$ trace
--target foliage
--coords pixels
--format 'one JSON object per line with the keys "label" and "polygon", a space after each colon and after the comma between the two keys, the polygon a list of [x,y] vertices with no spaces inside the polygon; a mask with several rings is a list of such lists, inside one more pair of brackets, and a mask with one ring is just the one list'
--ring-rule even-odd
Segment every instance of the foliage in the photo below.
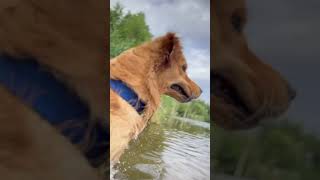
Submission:
{"label": "foliage", "polygon": [[163,96],[161,100],[161,104],[160,108],[157,113],[156,112],[155,118],[161,118],[159,119],[175,116],[187,118],[201,121],[210,122],[210,107],[208,104],[201,100],[195,100],[191,102],[182,104],[178,102],[172,98],[167,96]]}
{"label": "foliage", "polygon": [[179,104],[179,106],[177,108],[177,115],[181,117],[185,117],[187,118],[200,120],[208,122],[210,121],[210,107],[208,104],[201,100],[195,100],[191,102],[186,104]]}
{"label": "foliage", "polygon": [[270,179],[279,179],[283,180],[290,179],[320,179],[320,140],[314,136],[304,133],[299,124],[293,124],[286,121],[277,124],[261,126],[261,129],[251,132],[228,132],[218,128],[215,128],[214,134],[215,142],[213,154],[214,154],[213,160],[216,172],[225,174],[242,176],[254,178],[259,180]]}
{"label": "foliage", "polygon": [[125,13],[123,8],[119,3],[110,9],[110,52],[111,58],[117,56],[122,52],[141,43],[151,39],[152,36],[147,25],[145,21],[145,15],[142,13],[130,13],[132,12]]}

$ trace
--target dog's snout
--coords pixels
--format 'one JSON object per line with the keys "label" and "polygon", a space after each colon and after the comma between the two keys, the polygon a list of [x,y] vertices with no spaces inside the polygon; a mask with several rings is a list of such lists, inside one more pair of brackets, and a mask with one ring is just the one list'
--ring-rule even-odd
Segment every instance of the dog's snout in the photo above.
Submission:
{"label": "dog's snout", "polygon": [[197,85],[198,90],[193,93],[192,92],[192,97],[193,99],[197,99],[203,92],[203,90],[198,86]]}
{"label": "dog's snout", "polygon": [[197,88],[199,88],[197,92],[196,91],[191,93],[190,99],[197,99],[202,93],[203,92],[201,88],[199,87]]}
{"label": "dog's snout", "polygon": [[294,100],[297,94],[296,90],[289,84],[287,86],[288,90],[288,94],[289,98],[290,101]]}

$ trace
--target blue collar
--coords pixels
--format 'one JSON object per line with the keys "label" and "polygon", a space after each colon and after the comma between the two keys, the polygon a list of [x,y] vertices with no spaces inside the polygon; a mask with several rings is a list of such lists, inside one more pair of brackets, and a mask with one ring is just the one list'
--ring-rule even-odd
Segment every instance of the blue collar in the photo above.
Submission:
{"label": "blue collar", "polygon": [[139,114],[142,114],[145,108],[146,104],[140,99],[139,98],[137,94],[129,87],[126,84],[119,80],[116,80],[110,79],[110,87],[126,101],[132,106],[134,107]]}
{"label": "blue collar", "polygon": [[[60,81],[54,77],[51,73],[41,66],[32,58],[22,58],[18,59],[5,55],[0,55],[0,85],[4,87],[21,100],[25,104],[30,107],[44,119],[48,120],[49,123],[55,126],[61,126],[65,123],[77,124],[72,127],[68,127],[62,130],[62,134],[66,136],[72,143],[77,144],[83,143],[88,127],[88,123],[90,116],[88,105],[81,100],[74,92],[69,89]],[[87,152],[85,152],[88,159],[98,159],[102,155],[106,156],[109,138],[109,127],[101,127],[101,125],[96,125],[93,130],[92,140],[89,141],[95,142]],[[76,125],[82,124],[81,127]]]}

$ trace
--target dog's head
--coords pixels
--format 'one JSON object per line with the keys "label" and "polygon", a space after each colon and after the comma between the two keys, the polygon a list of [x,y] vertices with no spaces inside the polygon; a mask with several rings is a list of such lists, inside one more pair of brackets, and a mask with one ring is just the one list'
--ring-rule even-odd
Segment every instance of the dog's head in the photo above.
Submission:
{"label": "dog's head", "polygon": [[149,42],[147,42],[141,45],[128,50],[120,55],[110,62],[111,70],[111,78],[121,79],[123,81],[127,83],[137,91],[141,99],[148,100],[152,98],[158,99],[156,101],[160,100],[160,96],[164,94],[172,97],[181,102],[187,102],[200,96],[201,92],[202,92],[199,86],[194,83],[187,75],[187,63],[183,54],[179,38],[173,33],[168,33],[165,35],[157,38]]}
{"label": "dog's head", "polygon": [[262,62],[248,47],[245,36],[243,31],[247,21],[245,0],[218,0],[214,2],[214,14],[213,18],[214,24],[214,33],[213,37],[215,50],[213,65],[213,70],[211,79],[213,82],[213,107],[213,120],[219,125],[228,129],[244,129],[256,126],[259,121],[268,117],[273,117],[282,114],[288,107],[291,100],[295,97],[295,93],[289,85],[287,81],[276,71],[270,66]]}
{"label": "dog's head", "polygon": [[161,55],[159,59],[158,57],[155,69],[158,78],[158,85],[162,91],[161,93],[170,96],[174,98],[180,102],[188,102],[200,96],[202,92],[201,88],[190,79],[187,74],[187,67],[188,69],[187,63],[183,54],[181,45],[179,40],[174,33],[168,33],[168,34],[155,40],[155,43],[159,43]]}

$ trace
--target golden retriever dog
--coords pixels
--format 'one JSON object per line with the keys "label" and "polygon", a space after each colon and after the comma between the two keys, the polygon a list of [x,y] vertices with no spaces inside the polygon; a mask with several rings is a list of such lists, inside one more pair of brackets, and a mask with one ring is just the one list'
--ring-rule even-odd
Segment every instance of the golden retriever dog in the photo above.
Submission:
{"label": "golden retriever dog", "polygon": [[[117,162],[132,139],[136,138],[146,126],[151,117],[159,106],[161,95],[167,95],[172,97],[181,102],[188,102],[200,96],[201,90],[186,74],[187,64],[183,54],[181,44],[179,38],[173,33],[168,33],[165,35],[145,43],[137,47],[128,50],[124,52],[110,61],[110,81],[111,85],[110,92],[110,160],[112,164]],[[130,98],[124,97],[129,93],[134,94],[136,101],[130,103]],[[123,95],[121,91],[126,91]]]}
{"label": "golden retriever dog", "polygon": [[212,114],[213,120],[219,125],[227,129],[245,129],[255,127],[260,120],[278,116],[287,110],[290,103],[294,98],[296,93],[282,76],[270,66],[262,62],[248,47],[244,31],[247,20],[246,4],[244,0],[215,0],[212,2],[213,10],[213,27],[212,44],[214,52],[213,57],[213,70],[211,74],[212,85]]}
{"label": "golden retriever dog", "polygon": [[[107,83],[106,24],[107,6],[105,1],[93,1],[85,0],[81,1],[59,0],[52,1],[46,0],[2,0],[0,4],[0,61],[1,67],[0,80],[0,179],[9,180],[41,180],[45,179],[50,180],[91,180],[100,179],[97,170],[91,166],[86,155],[91,137],[91,131],[94,126],[107,127],[107,91]],[[29,92],[29,88],[34,88],[38,86],[46,86],[46,82],[39,82],[35,79],[48,77],[57,89],[69,95],[83,107],[89,109],[85,120],[87,125],[86,135],[81,142],[72,144],[70,138],[62,135],[66,127],[71,125],[65,122],[52,125],[47,117],[60,116],[61,114],[49,114],[56,109],[67,114],[74,108],[73,106],[58,108],[67,101],[64,97],[59,97],[46,101],[53,89],[47,87],[44,92]],[[38,101],[46,104],[45,108],[54,108],[46,112],[37,105]],[[23,88],[30,93],[27,98],[20,92]],[[32,69],[26,73],[29,67],[37,67],[37,72]],[[23,87],[18,88],[14,87],[13,83],[17,83]],[[66,120],[76,120],[73,115]],[[109,153],[106,146],[104,157]],[[35,105],[29,98],[35,98]],[[99,166],[94,160],[90,163]],[[18,83],[26,79],[23,85]],[[8,71],[9,67],[15,69]],[[74,122],[71,126],[77,126]],[[44,75],[39,77],[35,75]]]}

